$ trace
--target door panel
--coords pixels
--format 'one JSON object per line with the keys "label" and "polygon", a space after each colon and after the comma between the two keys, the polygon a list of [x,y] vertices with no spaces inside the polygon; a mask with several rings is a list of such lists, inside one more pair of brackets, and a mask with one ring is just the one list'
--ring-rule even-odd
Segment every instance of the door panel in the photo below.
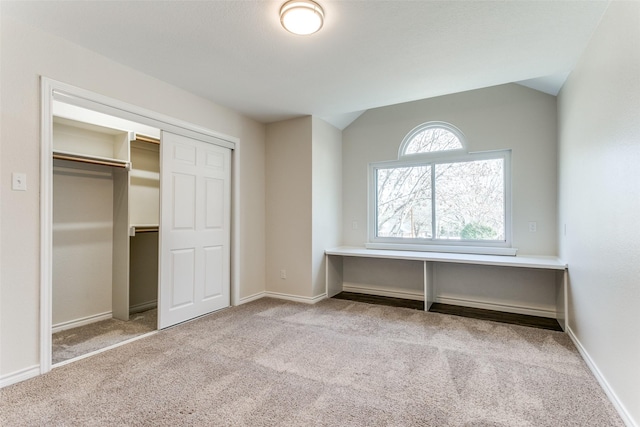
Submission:
{"label": "door panel", "polygon": [[230,306],[230,171],[231,149],[225,148],[163,131],[161,148],[162,152],[161,183],[162,198],[161,202],[159,322],[160,329]]}
{"label": "door panel", "polygon": [[209,152],[208,151],[206,161],[206,166],[209,168],[216,169],[220,171],[224,171],[224,161],[225,161],[223,153]]}
{"label": "door panel", "polygon": [[175,145],[173,152],[174,152],[173,161],[177,163],[181,163],[189,165],[196,165],[196,148],[191,146]]}
{"label": "door panel", "polygon": [[218,179],[206,179],[206,229],[220,229],[224,227],[224,214],[225,208],[222,204],[215,202],[224,196],[224,180]]}
{"label": "door panel", "polygon": [[172,295],[171,301],[169,305],[170,309],[174,309],[190,305],[194,303],[195,284],[195,248],[172,250],[171,255],[170,271]]}
{"label": "door panel", "polygon": [[224,261],[223,250],[223,246],[218,246],[212,247],[205,248],[205,290],[204,297],[207,299],[216,297],[222,294],[224,285],[224,278],[222,265]]}
{"label": "door panel", "polygon": [[173,206],[173,229],[194,229],[195,225],[196,207],[196,175],[179,174],[177,173],[173,175],[172,195],[174,203]]}

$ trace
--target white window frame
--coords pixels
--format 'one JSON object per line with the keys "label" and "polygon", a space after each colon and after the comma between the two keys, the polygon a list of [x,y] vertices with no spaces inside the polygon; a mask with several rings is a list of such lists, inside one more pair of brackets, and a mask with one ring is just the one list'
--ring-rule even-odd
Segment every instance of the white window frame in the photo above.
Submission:
{"label": "white window frame", "polygon": [[[460,129],[448,123],[440,121],[431,121],[417,126],[406,135],[400,145],[398,155],[398,159],[401,159],[405,157],[426,156],[441,156],[446,153],[462,153],[466,152],[467,147],[464,135]],[[462,147],[457,149],[410,154],[406,154],[406,150],[416,135],[422,132],[432,128],[444,129],[455,135],[461,143]]]}
{"label": "white window frame", "polygon": [[[405,137],[400,147],[399,160],[370,163],[368,173],[368,242],[365,246],[371,249],[379,249],[425,251],[497,255],[516,255],[517,249],[512,248],[512,224],[511,149],[480,152],[466,152],[462,149],[404,155],[404,150],[414,135],[430,127],[438,127],[450,130],[455,129],[455,134],[460,138],[462,145],[466,148],[464,138],[458,129],[448,124],[440,122],[429,122],[415,128]],[[483,241],[436,239],[434,234],[432,239],[417,238],[385,237],[377,237],[377,187],[376,178],[378,169],[418,166],[432,166],[432,175],[436,164],[490,160],[493,159],[504,159],[504,215],[505,241]],[[433,183],[432,206],[433,223],[435,228],[435,183]]]}

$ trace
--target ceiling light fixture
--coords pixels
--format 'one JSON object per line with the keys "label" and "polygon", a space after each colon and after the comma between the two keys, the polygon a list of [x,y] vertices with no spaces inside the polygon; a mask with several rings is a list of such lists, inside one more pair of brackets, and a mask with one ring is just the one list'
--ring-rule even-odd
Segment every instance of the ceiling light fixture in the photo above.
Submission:
{"label": "ceiling light fixture", "polygon": [[309,35],[314,33],[322,28],[324,19],[324,12],[321,6],[315,2],[310,0],[290,0],[283,4],[280,10],[280,18],[282,26],[288,31],[294,34],[301,35]]}

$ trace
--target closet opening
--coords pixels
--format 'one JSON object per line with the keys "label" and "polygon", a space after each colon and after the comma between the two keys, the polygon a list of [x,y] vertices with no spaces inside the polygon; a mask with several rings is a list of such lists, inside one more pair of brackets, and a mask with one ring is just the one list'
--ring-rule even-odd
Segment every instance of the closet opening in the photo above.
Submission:
{"label": "closet opening", "polygon": [[157,307],[159,283],[158,267],[159,251],[160,175],[160,130],[55,101],[53,107],[52,136],[53,147],[52,242],[52,293],[51,363],[55,366],[151,333],[158,329]]}

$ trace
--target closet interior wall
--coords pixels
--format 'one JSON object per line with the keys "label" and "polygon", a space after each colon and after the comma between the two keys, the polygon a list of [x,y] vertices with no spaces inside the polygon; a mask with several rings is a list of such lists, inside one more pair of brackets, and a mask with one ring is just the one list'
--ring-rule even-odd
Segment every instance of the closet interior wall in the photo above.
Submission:
{"label": "closet interior wall", "polygon": [[61,330],[66,326],[72,327],[83,321],[96,321],[112,317],[112,287],[113,217],[113,184],[112,171],[105,167],[87,165],[83,168],[79,163],[55,160],[53,172],[53,261],[52,318],[54,331]]}
{"label": "closet interior wall", "polygon": [[131,166],[129,188],[130,210],[130,242],[129,301],[130,313],[145,311],[157,307],[158,285],[158,259],[160,174],[159,143],[153,140],[145,139],[131,140]]}

